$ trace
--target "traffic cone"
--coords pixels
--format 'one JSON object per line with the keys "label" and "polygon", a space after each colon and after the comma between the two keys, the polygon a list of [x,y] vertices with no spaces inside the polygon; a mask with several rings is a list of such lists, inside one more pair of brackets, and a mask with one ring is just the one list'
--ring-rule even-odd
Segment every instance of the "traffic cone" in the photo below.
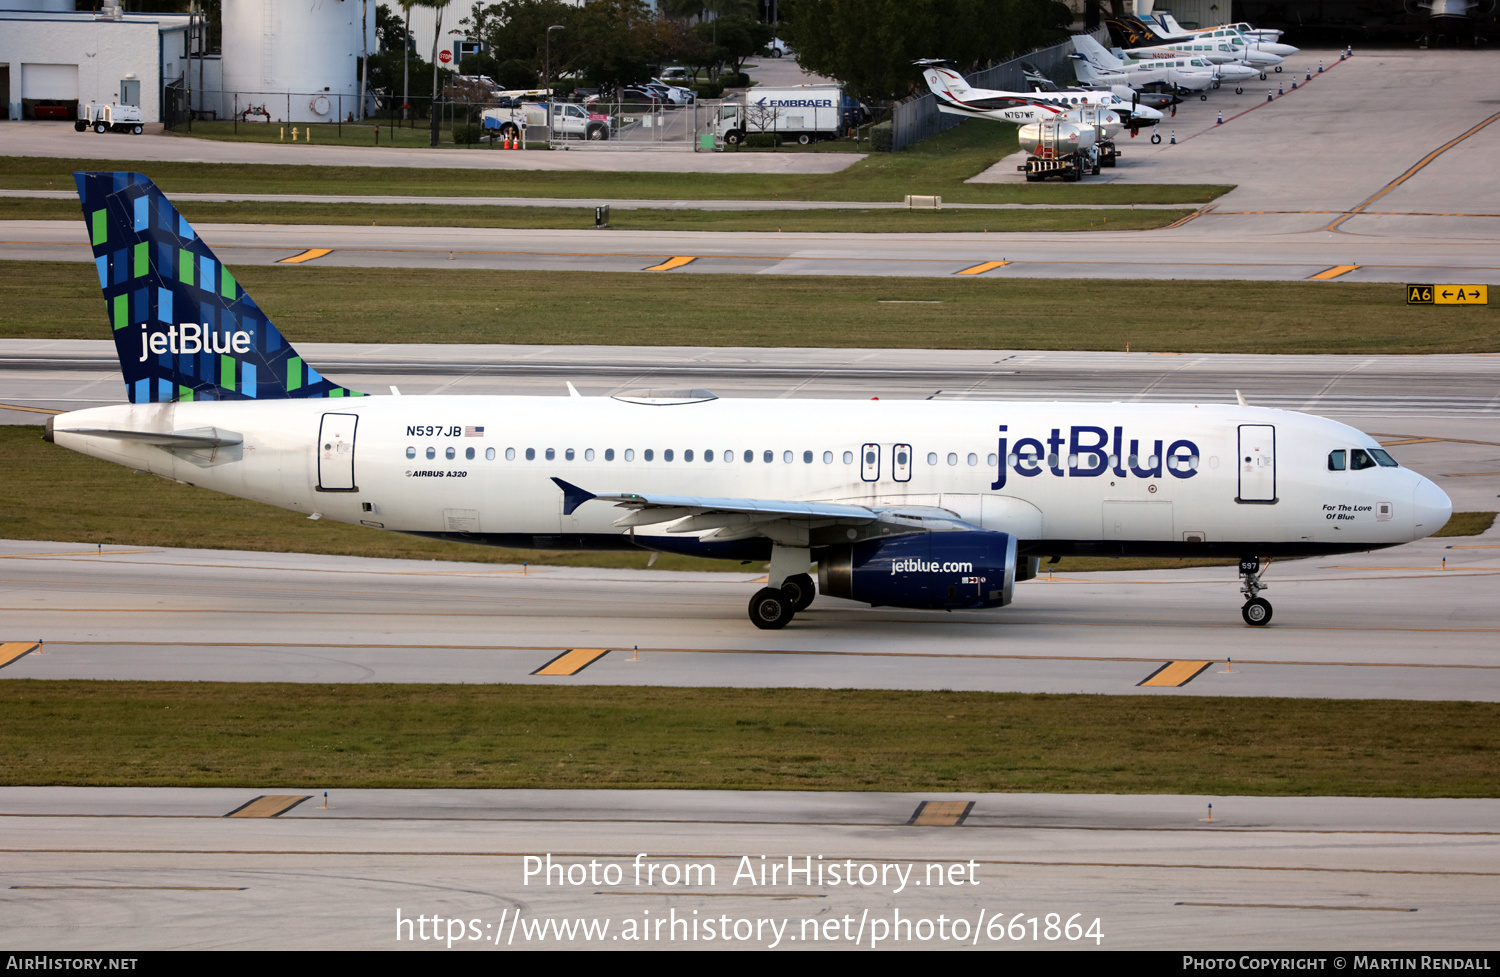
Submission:
{"label": "traffic cone", "polygon": [[1220,125],[1225,124],[1222,115],[1222,110],[1218,114],[1217,122],[1216,124]]}
{"label": "traffic cone", "polygon": [[1324,69],[1323,63],[1320,59],[1318,70],[1318,73],[1323,73]]}
{"label": "traffic cone", "polygon": [[1280,84],[1278,86],[1278,90],[1277,94],[1280,95],[1284,94],[1284,85]]}
{"label": "traffic cone", "polygon": [[1267,101],[1269,102],[1274,100],[1274,97],[1270,89],[1268,89],[1267,97]]}
{"label": "traffic cone", "polygon": [[1175,145],[1177,141],[1175,134],[1175,130],[1172,130],[1170,139],[1169,144]]}

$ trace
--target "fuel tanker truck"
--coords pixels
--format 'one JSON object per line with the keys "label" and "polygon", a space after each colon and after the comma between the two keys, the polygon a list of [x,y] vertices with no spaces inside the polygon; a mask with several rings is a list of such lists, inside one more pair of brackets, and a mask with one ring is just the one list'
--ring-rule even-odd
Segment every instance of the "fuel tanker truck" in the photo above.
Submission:
{"label": "fuel tanker truck", "polygon": [[1098,131],[1094,125],[1068,122],[1040,122],[1021,126],[1019,130],[1019,143],[1028,156],[1025,164],[1017,168],[1025,173],[1028,182],[1037,182],[1055,174],[1070,182],[1077,182],[1085,172],[1097,173],[1099,169],[1098,143]]}

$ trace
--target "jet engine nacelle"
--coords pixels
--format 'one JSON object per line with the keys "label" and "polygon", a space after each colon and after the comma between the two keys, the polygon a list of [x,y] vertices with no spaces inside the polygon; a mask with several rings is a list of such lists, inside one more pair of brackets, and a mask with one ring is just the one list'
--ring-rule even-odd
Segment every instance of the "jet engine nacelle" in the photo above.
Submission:
{"label": "jet engine nacelle", "polygon": [[918,608],[988,608],[1010,604],[1017,571],[1016,539],[1005,532],[973,531],[912,534],[834,546],[818,556],[821,594],[861,601],[874,605]]}

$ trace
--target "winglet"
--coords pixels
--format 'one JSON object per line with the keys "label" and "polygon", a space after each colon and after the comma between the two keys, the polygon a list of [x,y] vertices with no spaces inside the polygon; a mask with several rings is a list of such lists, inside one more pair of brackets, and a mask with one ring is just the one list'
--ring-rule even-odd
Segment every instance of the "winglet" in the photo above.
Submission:
{"label": "winglet", "polygon": [[571,515],[580,505],[597,497],[595,494],[588,492],[557,477],[552,477],[552,481],[564,492],[564,515]]}

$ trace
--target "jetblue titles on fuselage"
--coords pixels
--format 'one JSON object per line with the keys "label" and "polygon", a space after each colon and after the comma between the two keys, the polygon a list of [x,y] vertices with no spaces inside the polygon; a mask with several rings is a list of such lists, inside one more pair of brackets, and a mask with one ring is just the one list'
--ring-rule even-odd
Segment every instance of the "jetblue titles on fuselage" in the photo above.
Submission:
{"label": "jetblue titles on fuselage", "polygon": [[[1164,438],[1145,441],[1127,437],[1124,426],[1071,425],[1065,437],[1063,428],[1052,428],[1046,438],[1026,436],[1011,441],[1007,425],[999,425],[997,474],[990,488],[997,491],[1005,486],[1010,472],[1029,478],[1047,472],[1054,476],[1095,477],[1110,473],[1117,477],[1161,478],[1164,470],[1180,480],[1197,475],[1200,450],[1197,444],[1187,439],[1172,440],[1163,454]],[[1142,444],[1148,445],[1143,455]]]}

